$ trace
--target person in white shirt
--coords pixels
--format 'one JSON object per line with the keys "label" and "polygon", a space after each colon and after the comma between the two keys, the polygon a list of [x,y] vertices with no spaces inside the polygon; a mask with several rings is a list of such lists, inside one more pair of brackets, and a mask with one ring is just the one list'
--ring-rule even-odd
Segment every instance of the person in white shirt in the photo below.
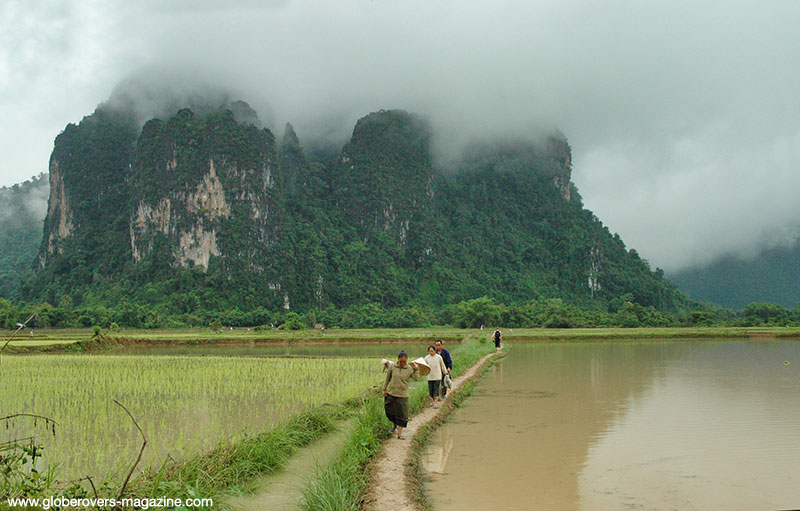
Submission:
{"label": "person in white shirt", "polygon": [[428,353],[424,358],[426,363],[430,368],[431,370],[427,377],[430,397],[434,400],[432,406],[435,408],[439,408],[438,400],[439,398],[441,381],[444,375],[448,371],[441,356],[436,351],[435,346],[429,346]]}

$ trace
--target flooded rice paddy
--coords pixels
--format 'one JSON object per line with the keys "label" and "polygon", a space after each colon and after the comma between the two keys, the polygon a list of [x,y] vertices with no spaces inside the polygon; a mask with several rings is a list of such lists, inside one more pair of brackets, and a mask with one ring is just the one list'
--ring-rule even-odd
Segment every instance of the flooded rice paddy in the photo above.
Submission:
{"label": "flooded rice paddy", "polygon": [[488,371],[470,398],[435,435],[423,459],[430,479],[425,489],[437,511],[468,509],[545,510],[800,509],[800,343],[795,341],[729,342],[649,342],[514,344],[506,357]]}

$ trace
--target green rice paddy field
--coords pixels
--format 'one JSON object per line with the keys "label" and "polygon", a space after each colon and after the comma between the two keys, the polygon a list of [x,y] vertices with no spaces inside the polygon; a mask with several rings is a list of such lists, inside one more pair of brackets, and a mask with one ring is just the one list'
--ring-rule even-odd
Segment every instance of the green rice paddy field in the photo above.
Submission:
{"label": "green rice paddy field", "polygon": [[294,414],[325,403],[338,403],[364,392],[380,382],[380,366],[375,360],[357,357],[339,358],[276,358],[225,356],[127,356],[45,355],[37,354],[28,356],[4,356],[1,363],[0,416],[22,411],[46,416],[56,421],[56,435],[49,434],[34,426],[32,418],[17,418],[0,437],[9,440],[36,435],[43,440],[45,464],[57,464],[59,478],[76,479],[92,473],[102,480],[107,475],[117,479],[136,457],[141,441],[135,426],[114,400],[120,401],[134,414],[144,431],[149,443],[141,468],[170,458],[179,459],[240,437],[244,430],[259,432]]}

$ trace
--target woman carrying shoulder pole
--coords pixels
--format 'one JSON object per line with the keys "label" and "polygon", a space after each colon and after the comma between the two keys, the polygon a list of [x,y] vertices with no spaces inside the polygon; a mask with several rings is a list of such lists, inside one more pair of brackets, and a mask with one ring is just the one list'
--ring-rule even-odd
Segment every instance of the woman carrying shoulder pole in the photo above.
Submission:
{"label": "woman carrying shoulder pole", "polygon": [[428,355],[425,356],[425,361],[431,370],[427,377],[430,397],[434,400],[432,406],[435,408],[439,408],[438,400],[439,398],[441,381],[447,372],[447,369],[443,360],[442,356],[438,354],[434,346],[428,346]]}
{"label": "woman carrying shoulder pole", "polygon": [[418,380],[418,367],[416,363],[407,363],[408,355],[402,350],[398,355],[397,364],[389,364],[386,378],[383,387],[384,404],[386,416],[393,424],[392,434],[396,433],[398,439],[404,439],[402,432],[408,423],[409,397],[408,385],[410,379]]}

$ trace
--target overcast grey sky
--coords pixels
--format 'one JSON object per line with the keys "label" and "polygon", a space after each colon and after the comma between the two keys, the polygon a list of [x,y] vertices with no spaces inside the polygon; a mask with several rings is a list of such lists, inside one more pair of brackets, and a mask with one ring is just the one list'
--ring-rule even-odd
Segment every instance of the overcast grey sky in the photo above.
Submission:
{"label": "overcast grey sky", "polygon": [[574,163],[573,178],[590,209],[654,265],[673,270],[731,252],[744,253],[761,244],[785,243],[797,236],[800,219],[800,61],[800,1],[723,2],[513,1],[424,0],[250,1],[176,0],[116,1],[0,0],[0,186],[14,183],[45,170],[54,138],[68,122],[76,122],[109,97],[116,83],[145,69],[159,80],[189,84],[204,81],[237,91],[273,127],[292,120],[302,141],[327,134],[341,139],[357,118],[377,108],[404,108],[428,115],[441,135],[439,145],[489,133],[531,133],[543,126],[557,125],[572,142]]}

